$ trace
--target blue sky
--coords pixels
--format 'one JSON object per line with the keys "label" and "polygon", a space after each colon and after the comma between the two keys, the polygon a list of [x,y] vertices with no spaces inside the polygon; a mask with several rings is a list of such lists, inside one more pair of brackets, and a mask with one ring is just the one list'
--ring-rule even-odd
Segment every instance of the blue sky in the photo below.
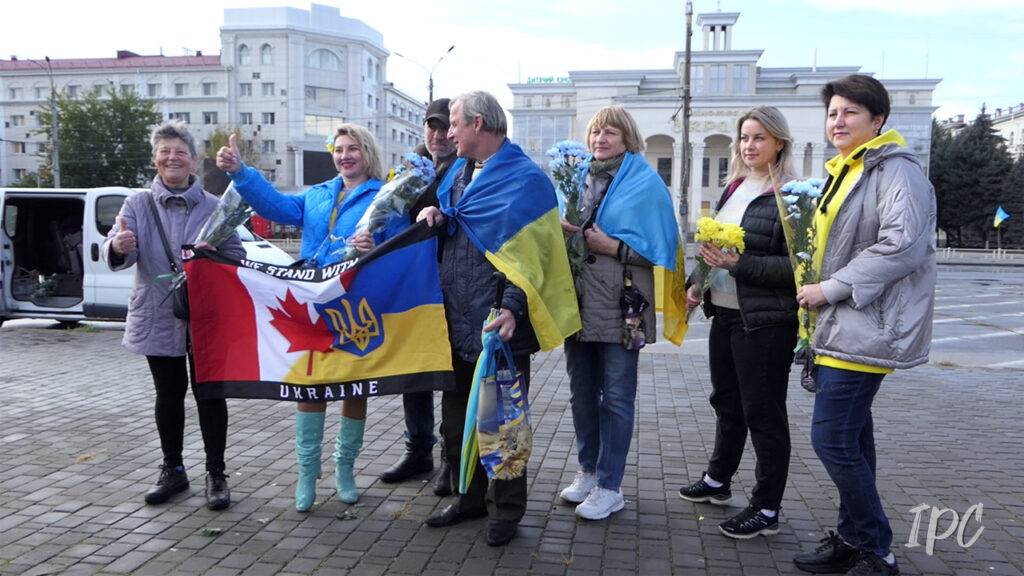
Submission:
{"label": "blue sky", "polygon": [[[477,0],[373,0],[364,2],[321,0],[321,4],[340,7],[344,16],[361,19],[383,33],[386,47],[417,61],[417,65],[392,56],[389,63],[389,80],[413,95],[426,100],[428,69],[453,44],[456,48],[434,69],[435,96],[452,95],[475,88],[493,91],[506,106],[512,103],[506,84],[535,76],[561,76],[570,70],[671,68],[674,52],[684,50],[685,4],[682,0],[590,0],[586,3],[525,0],[513,3],[488,3]],[[760,66],[857,66],[882,78],[942,78],[933,98],[940,120],[961,113],[973,118],[985,102],[990,110],[1024,103],[1024,3],[1020,0],[863,0],[853,3],[819,0],[695,0],[694,14],[718,11],[740,13],[733,41],[734,49],[764,49]],[[41,5],[28,2],[5,2],[4,21],[26,23],[9,27],[0,38],[0,56],[26,58],[112,57],[119,48],[141,53],[177,55],[188,49],[215,55],[220,50],[219,31],[225,7],[286,6],[309,9],[310,1],[282,0],[180,0],[162,3],[117,0],[105,2],[99,16],[94,2],[52,0]],[[702,41],[694,16],[693,48],[700,49]]]}

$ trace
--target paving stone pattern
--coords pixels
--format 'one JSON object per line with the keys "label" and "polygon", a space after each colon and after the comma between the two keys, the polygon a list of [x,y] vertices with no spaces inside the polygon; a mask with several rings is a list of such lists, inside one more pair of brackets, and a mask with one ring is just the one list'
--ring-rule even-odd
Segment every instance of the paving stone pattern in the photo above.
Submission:
{"label": "paving stone pattern", "polygon": [[[557,495],[577,470],[567,381],[561,349],[534,357],[531,393],[535,443],[529,471],[530,501],[516,540],[502,549],[486,546],[483,518],[447,529],[427,528],[422,521],[449,501],[433,495],[428,477],[388,486],[376,478],[404,449],[401,398],[371,398],[364,449],[357,462],[357,481],[363,496],[356,506],[343,505],[334,495],[330,440],[337,431],[339,408],[329,408],[324,471],[312,512],[294,512],[294,405],[269,401],[229,400],[230,420],[227,456],[233,504],[226,512],[211,512],[203,506],[203,453],[194,404],[189,395],[184,456],[192,484],[190,492],[162,506],[145,506],[142,495],[156,478],[160,455],[153,417],[152,386],[145,360],[121,349],[119,328],[62,330],[7,325],[0,332],[0,574],[152,574],[565,575],[752,575],[801,574],[790,562],[796,552],[814,546],[836,519],[836,492],[811,447],[809,433],[813,397],[798,386],[794,369],[789,402],[793,454],[779,535],[737,542],[721,536],[716,525],[741,509],[752,484],[754,460],[750,447],[733,484],[734,504],[726,509],[679,500],[677,489],[699,477],[713,448],[714,418],[707,400],[710,388],[705,354],[645,352],[641,355],[636,427],[624,481],[625,509],[602,522],[579,521]],[[887,376],[874,407],[880,487],[895,533],[894,547],[904,575],[1021,575],[1024,571],[1022,384],[1019,371],[970,369],[929,365]],[[939,516],[938,535],[978,503],[983,512],[964,524],[962,542],[981,532],[969,548],[959,545],[956,534],[936,541],[930,555],[925,547],[932,507],[951,510]],[[911,509],[923,504],[915,546],[908,546],[916,517]]]}

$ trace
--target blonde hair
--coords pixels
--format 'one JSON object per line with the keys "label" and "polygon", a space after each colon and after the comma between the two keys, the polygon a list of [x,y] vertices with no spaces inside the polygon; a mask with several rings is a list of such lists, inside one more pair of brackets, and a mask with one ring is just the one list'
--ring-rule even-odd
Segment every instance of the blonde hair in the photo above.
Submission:
{"label": "blonde hair", "polygon": [[375,137],[365,128],[355,124],[346,123],[338,126],[334,140],[336,141],[339,136],[347,135],[355,140],[360,149],[367,168],[367,175],[371,178],[379,180],[384,180],[384,172],[380,149]]}
{"label": "blonde hair", "polygon": [[793,141],[786,118],[779,109],[769,106],[752,108],[737,121],[735,142],[733,146],[733,153],[728,171],[722,184],[726,185],[748,174],[749,170],[743,162],[741,147],[741,135],[744,122],[751,119],[760,122],[770,135],[783,144],[783,148],[777,153],[776,161],[772,166],[772,172],[777,182],[781,184],[795,178],[795,172],[793,166]]}
{"label": "blonde hair", "polygon": [[586,129],[586,136],[587,148],[589,152],[589,135],[595,128],[604,127],[612,127],[622,131],[623,141],[627,151],[635,153],[643,152],[645,146],[638,127],[635,120],[629,112],[621,105],[614,105],[603,108],[596,113],[589,122]]}

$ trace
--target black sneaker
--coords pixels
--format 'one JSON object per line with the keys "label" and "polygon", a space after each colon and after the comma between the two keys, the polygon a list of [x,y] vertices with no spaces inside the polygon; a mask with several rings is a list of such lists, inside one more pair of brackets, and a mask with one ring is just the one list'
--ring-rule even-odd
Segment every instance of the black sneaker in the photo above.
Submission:
{"label": "black sneaker", "polygon": [[145,502],[152,505],[164,503],[172,496],[188,489],[190,484],[183,466],[170,467],[165,465],[161,465],[161,472],[159,478],[150,490],[145,494]]}
{"label": "black sneaker", "polygon": [[761,509],[749,506],[740,513],[719,525],[719,529],[725,536],[736,539],[752,539],[759,535],[767,536],[777,534],[779,530],[778,511],[775,516],[770,518],[762,513]]}
{"label": "black sneaker", "polygon": [[900,573],[897,562],[890,565],[883,559],[872,552],[868,551],[861,551],[854,566],[846,573],[846,576],[896,576]]}
{"label": "black sneaker", "polygon": [[703,480],[705,473],[701,474],[701,479],[690,485],[679,490],[679,495],[682,499],[693,502],[705,502],[716,505],[725,505],[731,501],[732,497],[729,484],[724,484],[718,488],[713,488]]}
{"label": "black sneaker", "polygon": [[841,537],[830,530],[827,537],[820,540],[821,544],[812,551],[804,552],[796,555],[793,559],[794,563],[799,569],[816,574],[842,574],[852,569],[858,561],[859,550],[843,541]]}
{"label": "black sneaker", "polygon": [[230,491],[225,474],[221,472],[208,472],[206,480],[206,507],[214,511],[226,509],[230,504]]}

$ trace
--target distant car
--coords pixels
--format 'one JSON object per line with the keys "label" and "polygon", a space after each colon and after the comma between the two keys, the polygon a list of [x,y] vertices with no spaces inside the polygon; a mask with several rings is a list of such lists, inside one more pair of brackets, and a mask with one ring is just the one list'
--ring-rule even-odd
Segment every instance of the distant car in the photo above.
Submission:
{"label": "distant car", "polygon": [[243,225],[239,225],[237,229],[240,238],[246,251],[246,258],[249,260],[282,266],[286,266],[291,264],[297,259],[267,240],[254,233]]}

